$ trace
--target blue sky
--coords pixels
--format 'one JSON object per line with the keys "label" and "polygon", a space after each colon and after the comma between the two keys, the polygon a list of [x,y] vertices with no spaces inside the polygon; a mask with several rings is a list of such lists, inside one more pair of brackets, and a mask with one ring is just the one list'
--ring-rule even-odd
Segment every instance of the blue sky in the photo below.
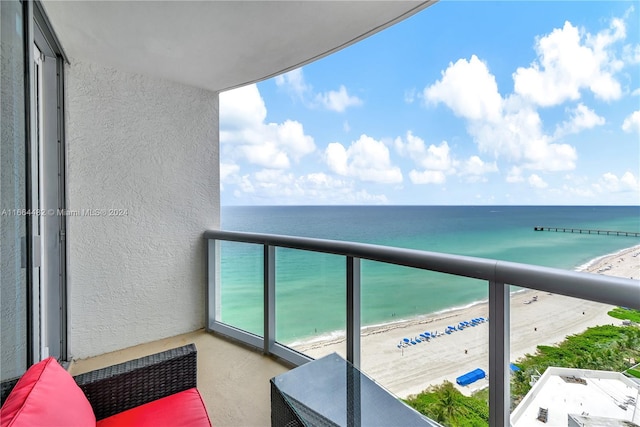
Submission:
{"label": "blue sky", "polygon": [[448,205],[640,205],[640,2],[612,1],[465,2],[444,0],[400,23],[332,55],[279,77],[220,94],[221,205],[331,205],[335,204]]}

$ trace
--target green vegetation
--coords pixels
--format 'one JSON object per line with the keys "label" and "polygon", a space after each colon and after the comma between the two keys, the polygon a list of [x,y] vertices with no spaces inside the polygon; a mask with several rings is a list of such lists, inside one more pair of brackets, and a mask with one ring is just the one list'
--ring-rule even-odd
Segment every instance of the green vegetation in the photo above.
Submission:
{"label": "green vegetation", "polygon": [[624,371],[633,365],[634,361],[640,359],[640,329],[632,326],[622,327],[606,325],[587,329],[584,333],[570,336],[557,346],[538,346],[535,355],[527,355],[515,364],[521,369],[513,374],[511,384],[511,392],[513,399],[513,406],[517,405],[531,388],[529,383],[532,375],[543,374],[547,367],[551,366],[613,371],[620,372]]}
{"label": "green vegetation", "polygon": [[640,323],[640,310],[629,309],[625,308],[618,307],[608,312],[608,315],[615,318],[623,320],[629,320],[636,323]]}
{"label": "green vegetation", "polygon": [[413,396],[406,400],[406,403],[430,418],[449,426],[474,427],[487,426],[489,414],[488,411],[488,394],[481,391],[479,396],[475,395],[471,397],[465,396],[457,390],[451,382],[446,381],[442,384],[437,386],[433,386],[417,395]]}
{"label": "green vegetation", "polygon": [[[628,369],[640,360],[640,329],[633,326],[613,326],[607,325],[590,328],[581,334],[570,336],[557,346],[538,346],[535,355],[527,355],[515,363],[521,370],[513,373],[511,380],[512,410],[518,404],[530,389],[531,376],[542,375],[548,366],[615,371],[620,372],[626,371],[631,375],[640,377],[640,370]],[[488,390],[482,390],[470,397],[463,396],[449,381],[437,386],[433,386],[421,393],[406,400],[408,404],[420,412],[444,425],[453,427],[488,426]]]}

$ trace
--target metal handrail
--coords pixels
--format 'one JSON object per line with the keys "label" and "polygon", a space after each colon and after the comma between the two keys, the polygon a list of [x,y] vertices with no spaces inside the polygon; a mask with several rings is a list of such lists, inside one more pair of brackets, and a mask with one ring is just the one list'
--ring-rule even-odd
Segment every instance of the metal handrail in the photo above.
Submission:
{"label": "metal handrail", "polygon": [[[509,426],[509,334],[510,320],[509,311],[510,285],[543,291],[608,304],[640,309],[640,281],[630,279],[503,261],[362,243],[281,235],[215,230],[208,230],[203,234],[208,243],[208,273],[207,306],[208,329],[226,335],[298,365],[310,361],[309,357],[275,341],[275,248],[279,247],[338,255],[346,257],[347,285],[346,329],[347,359],[356,366],[360,365],[360,260],[363,259],[489,281],[489,287],[489,396],[490,426]],[[219,321],[220,288],[219,241],[228,241],[263,245],[264,249],[264,333],[262,337],[235,328]]]}
{"label": "metal handrail", "polygon": [[216,230],[211,230],[204,233],[205,239],[212,239],[264,245],[347,256],[478,279],[495,280],[513,285],[604,303],[640,309],[640,281],[616,277],[532,265],[527,264],[409,249],[362,243],[292,236]]}

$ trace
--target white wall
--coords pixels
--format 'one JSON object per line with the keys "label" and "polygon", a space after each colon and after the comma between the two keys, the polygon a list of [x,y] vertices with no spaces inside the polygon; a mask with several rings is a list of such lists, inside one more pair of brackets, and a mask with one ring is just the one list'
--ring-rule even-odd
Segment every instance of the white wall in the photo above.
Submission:
{"label": "white wall", "polygon": [[201,235],[205,230],[219,228],[218,94],[212,92],[71,59],[66,71],[67,207],[69,211],[88,209],[123,209],[128,212],[123,216],[89,216],[80,212],[78,216],[68,216],[69,349],[71,358],[83,358],[194,330],[204,326],[205,264],[205,245]]}

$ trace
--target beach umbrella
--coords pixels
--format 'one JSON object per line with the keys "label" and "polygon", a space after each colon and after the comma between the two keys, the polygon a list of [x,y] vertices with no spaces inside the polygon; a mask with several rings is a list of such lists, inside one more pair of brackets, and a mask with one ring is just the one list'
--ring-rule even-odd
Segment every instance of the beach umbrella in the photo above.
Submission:
{"label": "beach umbrella", "polygon": [[407,338],[403,338],[403,340],[405,343],[409,343],[411,341]]}

